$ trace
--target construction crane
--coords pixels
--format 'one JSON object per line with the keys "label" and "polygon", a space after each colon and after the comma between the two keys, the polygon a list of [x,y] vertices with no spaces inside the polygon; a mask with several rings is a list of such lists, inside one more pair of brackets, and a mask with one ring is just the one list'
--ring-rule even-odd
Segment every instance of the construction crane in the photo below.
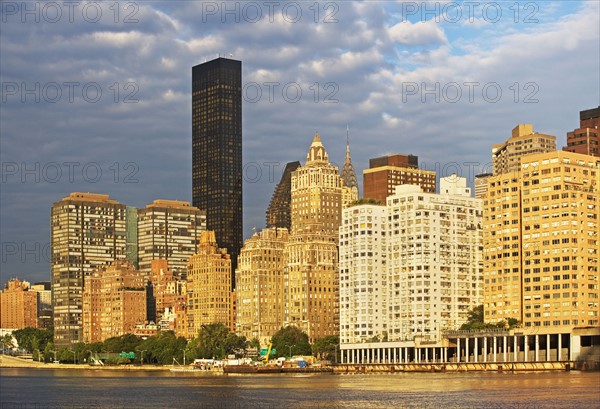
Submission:
{"label": "construction crane", "polygon": [[270,343],[269,346],[267,353],[265,356],[264,361],[265,366],[267,365],[269,361],[269,357],[272,349],[272,343]]}

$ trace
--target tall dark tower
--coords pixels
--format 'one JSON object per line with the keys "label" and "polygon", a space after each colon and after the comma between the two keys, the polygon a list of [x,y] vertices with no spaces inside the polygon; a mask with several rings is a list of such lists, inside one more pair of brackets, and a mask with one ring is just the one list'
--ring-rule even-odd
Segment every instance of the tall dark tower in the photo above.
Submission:
{"label": "tall dark tower", "polygon": [[207,229],[215,231],[218,247],[227,249],[232,261],[232,283],[235,283],[234,274],[243,240],[242,189],[242,90],[241,61],[223,58],[213,60],[193,67],[192,72],[192,196],[193,206],[206,211]]}

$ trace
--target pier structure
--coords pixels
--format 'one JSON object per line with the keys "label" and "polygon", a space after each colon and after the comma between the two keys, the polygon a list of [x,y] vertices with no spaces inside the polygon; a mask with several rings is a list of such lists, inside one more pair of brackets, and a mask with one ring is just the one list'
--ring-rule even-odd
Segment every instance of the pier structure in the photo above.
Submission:
{"label": "pier structure", "polygon": [[428,340],[417,336],[413,341],[359,343],[341,345],[341,364],[413,364],[430,363],[434,364],[445,363],[538,363],[588,361],[597,366],[600,359],[600,327],[584,327],[586,328],[565,329],[565,331],[547,331],[521,328],[513,329],[499,329],[460,331],[446,331],[440,340]]}

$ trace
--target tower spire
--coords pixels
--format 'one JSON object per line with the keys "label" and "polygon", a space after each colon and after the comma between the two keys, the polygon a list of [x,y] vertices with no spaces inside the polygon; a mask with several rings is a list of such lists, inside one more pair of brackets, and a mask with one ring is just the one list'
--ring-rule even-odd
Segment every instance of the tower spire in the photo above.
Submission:
{"label": "tower spire", "polygon": [[347,145],[347,151],[349,151],[349,125],[347,125],[346,139]]}
{"label": "tower spire", "polygon": [[347,187],[354,188],[358,189],[358,185],[354,167],[352,163],[350,152],[349,139],[349,127],[347,124],[346,141],[346,155],[344,164],[341,173],[341,177],[344,183]]}

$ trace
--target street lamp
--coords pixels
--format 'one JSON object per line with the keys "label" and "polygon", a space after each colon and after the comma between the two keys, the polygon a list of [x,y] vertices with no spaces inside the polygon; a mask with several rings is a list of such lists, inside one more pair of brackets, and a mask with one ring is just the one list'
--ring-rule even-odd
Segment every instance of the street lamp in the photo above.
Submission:
{"label": "street lamp", "polygon": [[143,366],[144,351],[145,352],[148,350],[142,350],[140,351],[141,353],[141,365]]}
{"label": "street lamp", "polygon": [[69,352],[74,354],[74,364],[77,364],[77,361],[76,352],[72,350],[68,350]]}
{"label": "street lamp", "polygon": [[293,347],[297,346],[295,344],[290,346],[286,345],[284,346],[289,348],[289,353],[290,361],[292,357],[292,353],[291,352]]}
{"label": "street lamp", "polygon": [[186,364],[186,350],[184,349],[179,349],[183,351],[183,366],[187,365]]}

